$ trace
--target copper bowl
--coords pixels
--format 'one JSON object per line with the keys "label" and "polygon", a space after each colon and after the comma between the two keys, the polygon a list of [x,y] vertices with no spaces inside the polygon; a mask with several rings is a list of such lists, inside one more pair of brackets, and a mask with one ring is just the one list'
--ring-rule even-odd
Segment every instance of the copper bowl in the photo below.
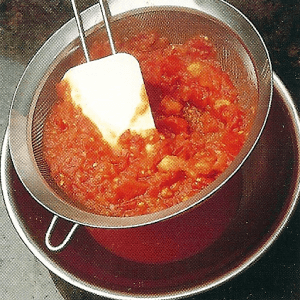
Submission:
{"label": "copper bowl", "polygon": [[[80,227],[67,247],[56,254],[47,249],[43,240],[53,214],[37,203],[24,187],[15,170],[11,159],[8,142],[9,131],[7,131],[3,146],[1,158],[1,181],[4,199],[10,217],[20,237],[37,258],[53,273],[74,286],[81,289],[80,295],[93,298],[92,294],[113,299],[179,299],[196,295],[214,288],[237,276],[260,258],[277,239],[288,223],[298,203],[300,174],[299,166],[300,132],[300,123],[298,114],[290,95],[278,77],[274,76],[275,89],[272,106],[266,127],[256,147],[249,158],[237,173],[242,185],[235,189],[233,194],[238,204],[236,211],[220,236],[196,254],[180,261],[156,264],[131,261],[117,256],[100,245],[88,234],[84,226]],[[60,242],[70,227],[70,223],[61,219],[53,236],[53,243]]]}

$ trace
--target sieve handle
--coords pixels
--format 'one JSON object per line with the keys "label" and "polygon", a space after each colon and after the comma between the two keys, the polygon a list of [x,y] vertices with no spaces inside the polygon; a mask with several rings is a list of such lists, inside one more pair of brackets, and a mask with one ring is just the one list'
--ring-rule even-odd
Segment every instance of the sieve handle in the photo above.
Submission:
{"label": "sieve handle", "polygon": [[47,231],[45,237],[45,243],[47,247],[50,251],[59,251],[63,249],[71,239],[75,231],[79,225],[80,224],[75,223],[65,238],[62,243],[56,246],[52,246],[50,242],[53,230],[58,220],[58,216],[54,215]]}

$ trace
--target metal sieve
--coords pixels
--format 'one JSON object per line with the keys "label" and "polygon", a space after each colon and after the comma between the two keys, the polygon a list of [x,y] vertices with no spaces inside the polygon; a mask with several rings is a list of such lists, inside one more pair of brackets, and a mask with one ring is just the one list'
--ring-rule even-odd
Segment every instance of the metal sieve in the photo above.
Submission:
{"label": "metal sieve", "polygon": [[[55,85],[69,68],[77,64],[76,59],[77,52],[82,52],[75,20],[71,20],[50,37],[29,63],[17,87],[10,113],[9,128],[9,141],[11,154],[15,169],[25,187],[38,202],[55,215],[47,233],[46,244],[52,250],[58,250],[63,247],[79,224],[95,227],[108,228],[129,228],[154,223],[180,214],[208,198],[232,177],[250,154],[262,133],[270,107],[272,95],[272,71],[269,56],[263,41],[258,32],[245,16],[232,6],[223,1],[215,0],[198,1],[194,0],[155,0],[151,1],[137,0],[130,1],[116,0],[109,3],[111,28],[115,37],[130,37],[145,29],[155,29],[174,43],[181,43],[197,34],[206,35],[215,45],[223,70],[228,72],[243,100],[241,104],[252,113],[252,126],[247,140],[241,151],[227,169],[214,182],[190,199],[165,210],[146,215],[133,217],[110,217],[93,214],[71,204],[63,191],[59,189],[50,176],[48,167],[43,157],[42,150],[43,127],[46,116],[56,100]],[[107,39],[98,4],[84,11],[81,15],[88,45],[94,37]],[[63,244],[57,247],[52,247],[49,241],[53,227],[59,216],[75,223],[71,232]]]}

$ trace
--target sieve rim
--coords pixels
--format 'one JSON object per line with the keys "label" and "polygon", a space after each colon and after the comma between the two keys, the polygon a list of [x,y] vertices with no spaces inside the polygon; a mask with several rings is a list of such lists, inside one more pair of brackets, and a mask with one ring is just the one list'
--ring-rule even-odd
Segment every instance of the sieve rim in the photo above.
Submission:
{"label": "sieve rim", "polygon": [[[112,217],[97,215],[82,210],[63,201],[40,174],[34,157],[31,140],[31,130],[32,108],[35,104],[41,87],[41,82],[45,81],[55,66],[53,62],[63,51],[67,45],[73,42],[78,36],[75,20],[72,19],[51,36],[33,58],[25,70],[16,90],[11,108],[9,122],[9,141],[12,159],[18,175],[29,193],[43,206],[54,214],[75,223],[94,227],[111,228],[121,228],[134,227],[154,223],[182,213],[207,199],[226,183],[238,170],[253,150],[264,128],[270,109],[273,89],[272,70],[269,54],[261,36],[247,18],[233,6],[223,1],[212,0],[206,1],[197,1],[187,0],[183,6],[182,1],[164,1],[163,6],[159,0],[151,1],[151,6],[147,5],[148,1],[133,1],[129,3],[120,1],[113,3],[110,8],[113,17],[121,18],[126,15],[138,13],[142,10],[187,10],[207,14],[223,22],[233,30],[250,30],[256,40],[249,46],[260,48],[255,51],[263,51],[264,63],[258,79],[260,83],[260,77],[267,81],[269,87],[266,92],[266,101],[259,108],[264,114],[259,114],[259,121],[253,121],[259,125],[248,139],[240,153],[226,170],[210,185],[188,200],[161,211],[145,215],[130,217]],[[94,5],[82,13],[85,30],[89,30],[102,21],[101,17],[98,11],[98,5]],[[50,61],[45,60],[45,53],[49,53],[55,58]],[[229,10],[231,14],[229,20],[225,13]],[[238,25],[234,24],[238,20],[242,20]],[[133,5],[135,9],[131,11]]]}

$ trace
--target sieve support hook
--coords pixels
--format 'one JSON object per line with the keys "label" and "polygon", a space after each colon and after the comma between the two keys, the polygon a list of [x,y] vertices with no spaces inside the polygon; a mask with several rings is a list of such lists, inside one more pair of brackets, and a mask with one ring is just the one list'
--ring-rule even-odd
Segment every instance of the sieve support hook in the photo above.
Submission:
{"label": "sieve support hook", "polygon": [[71,239],[75,231],[79,225],[80,224],[75,223],[65,238],[62,242],[62,243],[56,246],[51,245],[51,241],[52,233],[56,224],[58,220],[58,216],[54,215],[47,231],[45,237],[45,243],[48,249],[51,251],[55,252],[60,251],[65,248],[65,247]]}

